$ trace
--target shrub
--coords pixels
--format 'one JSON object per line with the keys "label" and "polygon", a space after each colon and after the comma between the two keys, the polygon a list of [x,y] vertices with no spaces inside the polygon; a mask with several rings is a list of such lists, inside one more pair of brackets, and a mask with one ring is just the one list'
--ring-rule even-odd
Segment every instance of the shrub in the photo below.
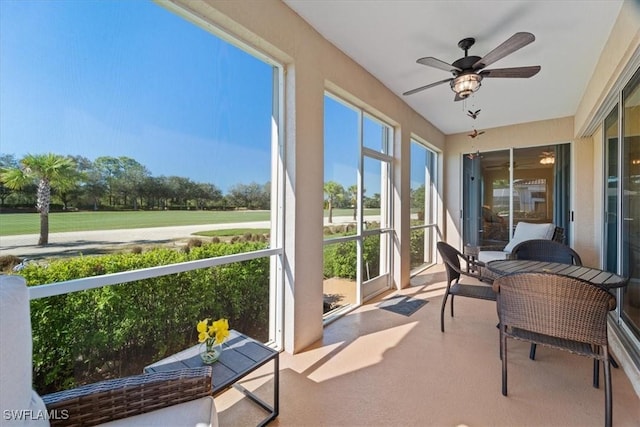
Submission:
{"label": "shrub", "polygon": [[424,256],[424,246],[425,230],[423,229],[411,230],[410,249],[410,265],[412,268],[423,264]]}
{"label": "shrub", "polygon": [[187,243],[186,248],[185,246],[185,251],[188,252],[193,248],[197,247],[201,247],[203,244],[202,240],[198,238],[191,238]]}

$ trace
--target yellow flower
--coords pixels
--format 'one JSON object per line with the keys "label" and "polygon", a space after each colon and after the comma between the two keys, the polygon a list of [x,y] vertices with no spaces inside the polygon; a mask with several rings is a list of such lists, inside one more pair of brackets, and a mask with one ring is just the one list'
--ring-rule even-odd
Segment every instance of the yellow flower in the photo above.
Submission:
{"label": "yellow flower", "polygon": [[198,338],[199,342],[201,343],[205,341],[210,338],[209,334],[207,332],[207,327],[208,319],[206,319],[201,321],[197,324]]}
{"label": "yellow flower", "polygon": [[215,330],[215,337],[216,343],[220,343],[224,341],[229,335],[228,324],[228,319],[220,319],[214,322],[213,326]]}
{"label": "yellow flower", "polygon": [[213,322],[209,325],[209,318],[201,321],[197,324],[198,337],[199,343],[206,342],[207,346],[212,346],[215,344],[222,344],[229,335],[229,327],[228,320],[223,318]]}

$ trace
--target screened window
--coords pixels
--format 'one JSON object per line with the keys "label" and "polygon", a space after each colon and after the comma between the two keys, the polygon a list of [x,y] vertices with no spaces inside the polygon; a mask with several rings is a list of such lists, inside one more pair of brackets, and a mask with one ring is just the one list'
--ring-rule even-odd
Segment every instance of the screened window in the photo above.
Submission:
{"label": "screened window", "polygon": [[343,308],[359,304],[389,287],[391,278],[391,228],[393,211],[391,201],[392,153],[393,130],[390,126],[367,113],[328,93],[325,97],[324,148],[324,192],[325,196],[324,213],[324,277],[323,286],[325,315],[336,312]]}
{"label": "screened window", "polygon": [[417,273],[423,268],[434,263],[435,245],[438,236],[437,221],[437,208],[438,204],[437,193],[437,154],[415,139],[411,140],[411,180],[410,184],[411,206],[411,268],[413,273]]}

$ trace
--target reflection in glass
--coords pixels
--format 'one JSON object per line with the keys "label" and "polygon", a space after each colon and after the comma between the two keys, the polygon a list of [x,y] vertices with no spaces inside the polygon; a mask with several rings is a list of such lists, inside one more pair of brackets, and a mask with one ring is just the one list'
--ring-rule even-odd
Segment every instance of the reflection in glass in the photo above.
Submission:
{"label": "reflection in glass", "polygon": [[553,223],[564,229],[567,237],[569,230],[570,208],[569,191],[570,187],[569,152],[569,143],[560,145],[531,147],[480,153],[468,153],[463,158],[463,235],[464,243],[469,245],[494,246],[505,245],[509,240],[512,232],[519,222],[536,223]]}
{"label": "reflection in glass", "polygon": [[605,120],[605,174],[606,178],[605,189],[605,227],[604,234],[605,248],[604,267],[606,270],[616,273],[618,270],[618,204],[618,140],[618,106],[617,104]]}
{"label": "reflection in glass", "polygon": [[640,194],[640,71],[639,69],[623,91],[623,110],[622,179],[622,274],[630,278],[628,285],[622,294],[622,317],[625,323],[629,326],[636,336],[640,338]]}

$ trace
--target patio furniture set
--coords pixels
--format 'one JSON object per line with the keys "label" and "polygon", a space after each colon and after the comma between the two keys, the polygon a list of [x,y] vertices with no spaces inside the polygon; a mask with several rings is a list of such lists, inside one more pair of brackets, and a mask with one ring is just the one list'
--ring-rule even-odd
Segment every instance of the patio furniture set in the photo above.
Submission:
{"label": "patio furniture set", "polygon": [[[610,272],[582,266],[581,258],[574,250],[554,237],[564,234],[551,224],[535,224],[536,227],[523,226],[527,233],[518,233],[519,223],[510,245],[499,254],[494,253],[483,261],[482,248],[468,247],[463,254],[445,242],[438,242],[437,246],[445,264],[447,275],[447,286],[441,306],[441,329],[444,333],[444,314],[447,301],[451,296],[451,316],[454,316],[453,305],[455,296],[459,296],[496,301],[500,335],[500,355],[502,362],[502,394],[507,397],[507,338],[531,342],[530,359],[534,360],[537,344],[594,358],[593,387],[599,388],[599,367],[602,360],[604,371],[605,413],[605,426],[612,426],[612,399],[610,366],[618,367],[609,351],[607,331],[607,314],[616,307],[616,299],[611,291],[616,288],[626,286],[627,279]],[[463,274],[478,279],[480,284],[459,283]],[[547,226],[546,234],[532,232],[541,230]]]}

